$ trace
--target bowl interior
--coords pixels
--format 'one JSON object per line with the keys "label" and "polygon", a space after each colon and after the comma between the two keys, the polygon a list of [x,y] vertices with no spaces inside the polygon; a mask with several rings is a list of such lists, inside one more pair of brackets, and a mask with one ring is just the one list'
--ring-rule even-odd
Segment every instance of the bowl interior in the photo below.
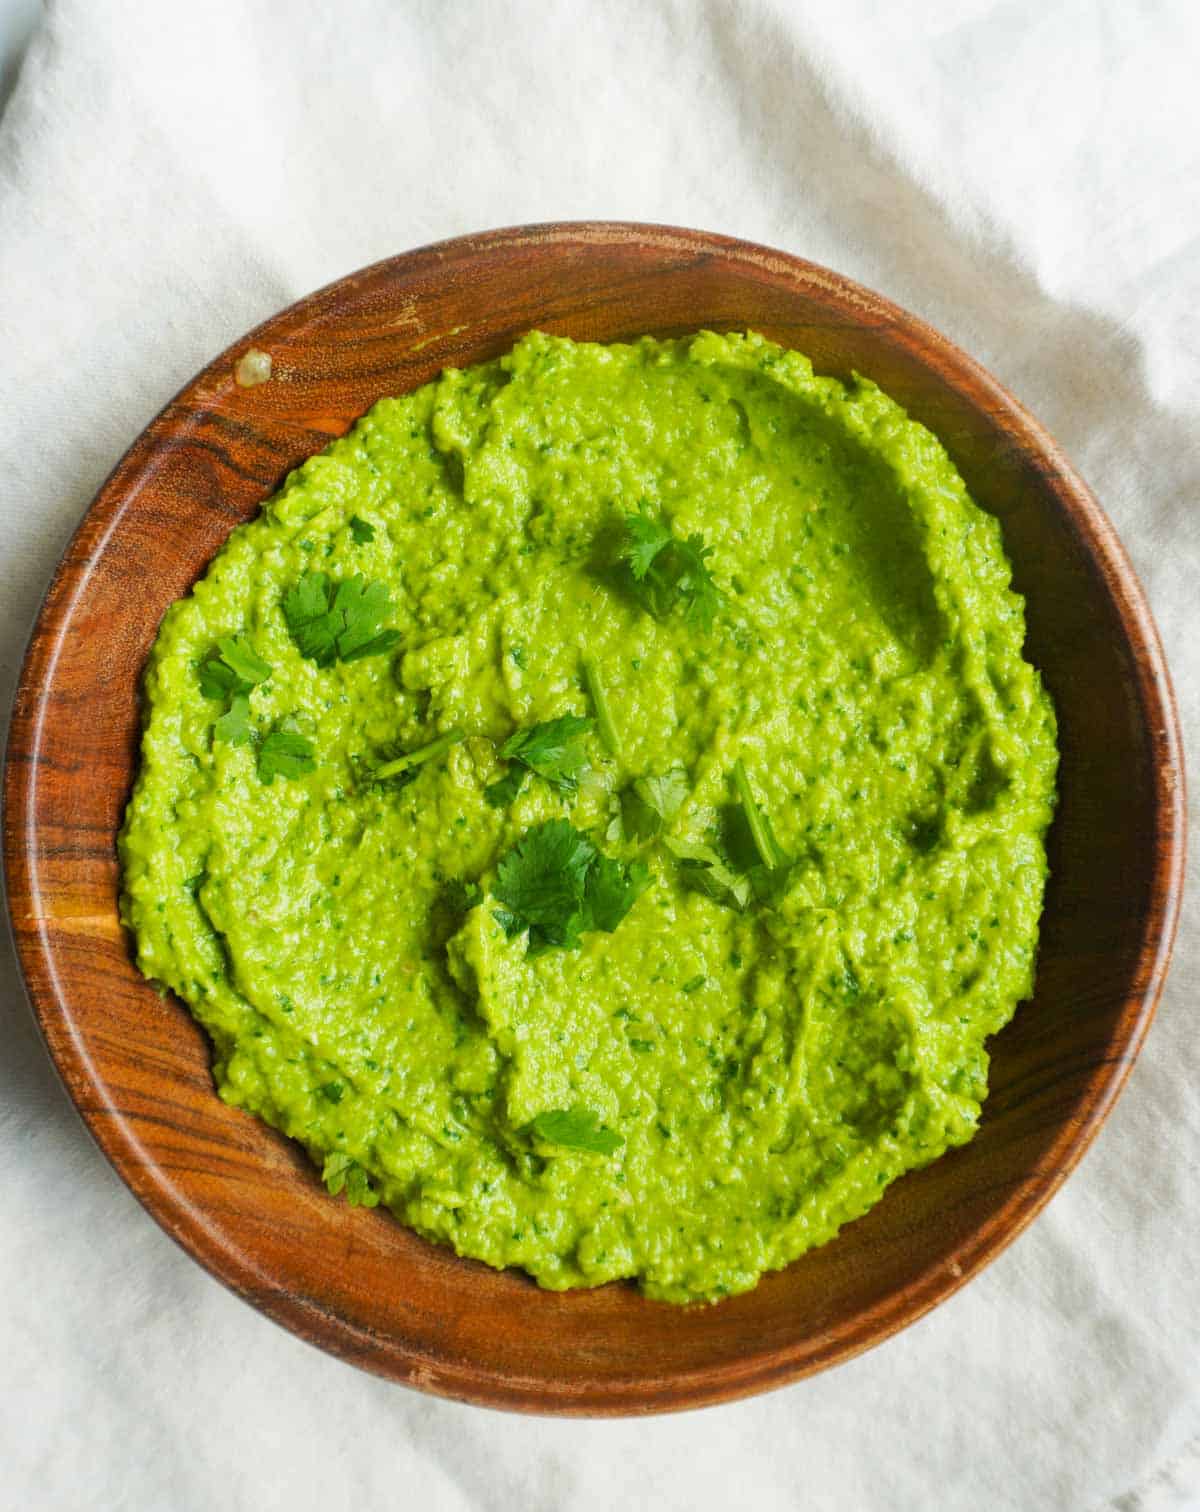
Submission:
{"label": "bowl interior", "polygon": [[[104,488],[64,558],[33,636],[11,732],[4,834],[16,940],[36,1010],[64,1081],[105,1151],[159,1222],[230,1287],[313,1342],[398,1380],[493,1405],[562,1412],[637,1412],[688,1406],[746,1393],[830,1364],[886,1336],[950,1292],[1020,1230],[1082,1153],[1120,1086],[1152,1015],[1173,931],[1182,859],[1182,797],[1176,726],[1154,628],[1111,528],[1047,436],[984,372],[934,332],[877,297],[810,264],[722,238],[660,228],[590,225],[504,231],[419,251],[354,275],[281,314],[212,364],[147,428]],[[385,1215],[331,1201],[294,1147],[214,1096],[205,1041],[180,1003],[158,998],[136,972],[118,921],[114,840],[134,771],[140,671],[164,608],[189,587],[235,523],[251,516],[288,469],[341,432],[377,398],[503,351],[531,325],[589,340],[748,326],[810,355],[821,372],[868,374],[942,438],[979,503],[999,516],[1028,614],[1028,655],[1041,668],[1059,711],[1063,765],[1035,998],[993,1043],[992,1090],[976,1140],[899,1183],[866,1218],[742,1298],[683,1311],[644,1300],[628,1286],[556,1296],[423,1243]],[[272,380],[249,390],[235,385],[233,363],[251,344],[272,354]]]}

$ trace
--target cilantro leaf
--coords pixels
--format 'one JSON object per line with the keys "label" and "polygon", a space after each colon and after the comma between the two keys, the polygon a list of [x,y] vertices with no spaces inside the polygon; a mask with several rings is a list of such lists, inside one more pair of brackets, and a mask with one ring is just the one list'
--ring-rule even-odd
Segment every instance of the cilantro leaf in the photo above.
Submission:
{"label": "cilantro leaf", "polygon": [[362,1166],[355,1163],[347,1170],[345,1180],[345,1195],[350,1206],[376,1207],[380,1200],[378,1192],[371,1186],[368,1174]]}
{"label": "cilantro leaf", "polygon": [[688,774],[682,764],[676,764],[661,776],[649,776],[637,779],[633,786],[646,805],[663,821],[669,821],[674,818],[688,796],[689,791]]}
{"label": "cilantro leaf", "polygon": [[663,775],[638,778],[622,800],[622,815],[631,838],[638,839],[652,838],[660,832],[664,824],[673,819],[688,796],[689,788],[686,770],[681,766],[675,766]]}
{"label": "cilantro leaf", "polygon": [[[402,638],[399,631],[391,628],[384,630],[365,641],[354,645],[352,649],[342,651],[341,658],[344,662],[351,662],[387,652],[399,644]],[[339,639],[339,649],[343,642]]]}
{"label": "cilantro leaf", "polygon": [[365,582],[359,575],[339,582],[334,596],[333,611],[344,618],[345,627],[337,636],[337,651],[341,660],[350,661],[388,649],[399,641],[399,632],[382,630],[382,623],[391,609],[390,595],[386,585],[379,581]]}
{"label": "cilantro leaf", "polygon": [[281,606],[289,633],[302,655],[322,666],[331,665],[337,658],[337,638],[345,622],[332,609],[333,587],[325,573],[306,573],[284,597]]}
{"label": "cilantro leaf", "polygon": [[552,819],[532,828],[501,860],[492,893],[504,910],[496,915],[510,938],[528,929],[531,950],[553,946],[578,947],[583,921],[583,902],[588,871],[597,854],[594,845],[566,819]]}
{"label": "cilantro leaf", "polygon": [[376,527],[355,514],[350,517],[349,526],[355,545],[361,545],[368,544],[373,541],[376,533]]}
{"label": "cilantro leaf", "polygon": [[326,668],[338,660],[348,662],[388,651],[401,641],[399,632],[382,626],[392,607],[388,587],[380,581],[367,582],[359,575],[336,583],[324,573],[305,573],[283,598],[281,607],[289,633],[303,656]]}
{"label": "cilantro leaf", "polygon": [[279,729],[268,734],[258,749],[257,758],[257,773],[261,781],[268,785],[272,784],[276,775],[288,778],[295,778],[315,771],[314,749],[311,742],[297,732]]}
{"label": "cilantro leaf", "polygon": [[577,1107],[571,1110],[557,1110],[540,1113],[532,1121],[531,1127],[538,1139],[564,1148],[602,1155],[613,1155],[625,1142],[623,1136],[601,1126],[598,1114],[593,1110]]}
{"label": "cilantro leaf", "polygon": [[216,720],[214,727],[214,738],[235,747],[246,744],[251,739],[252,729],[249,717],[250,704],[248,696],[242,692],[233,696],[228,710]]}
{"label": "cilantro leaf", "polygon": [[645,862],[635,861],[627,866],[605,854],[598,854],[588,877],[585,895],[583,929],[614,932],[638,898],[650,886],[650,874]]}
{"label": "cilantro leaf", "polygon": [[738,873],[714,847],[665,837],[665,844],[679,862],[683,879],[689,886],[721,904],[740,910],[744,909],[750,900],[752,888],[748,878]]}
{"label": "cilantro leaf", "polygon": [[444,885],[441,895],[442,900],[447,908],[455,914],[465,914],[483,901],[484,893],[478,882],[461,879],[452,879]]}
{"label": "cilantro leaf", "polygon": [[241,634],[219,639],[217,649],[199,668],[200,690],[205,697],[216,700],[229,700],[226,711],[214,722],[213,738],[235,747],[246,744],[252,736],[249,696],[255,686],[270,677],[272,668],[257,655],[246,636]]}
{"label": "cilantro leaf", "polygon": [[303,575],[284,598],[284,613],[289,622],[294,619],[302,621],[315,619],[324,614],[331,608],[331,585],[327,574],[308,572]]}
{"label": "cilantro leaf", "polygon": [[243,680],[219,658],[213,657],[201,664],[198,672],[200,688],[203,696],[213,700],[223,700],[238,693],[244,693],[249,690]]}
{"label": "cilantro leaf", "polygon": [[598,852],[592,842],[565,819],[553,819],[531,828],[501,860],[492,892],[500,907],[494,914],[510,938],[528,930],[530,951],[536,953],[551,947],[578,948],[583,931],[600,930],[612,933],[650,883],[649,871],[642,862],[625,865]]}
{"label": "cilantro leaf", "polygon": [[[579,738],[592,728],[593,720],[568,714],[515,732],[499,750],[500,759],[515,761],[541,777],[562,794],[574,794],[578,788],[578,775],[587,762],[587,754]],[[503,803],[507,788],[489,799],[496,807]],[[514,798],[521,788],[518,783],[511,794]],[[492,785],[493,790],[500,787],[498,783]]]}
{"label": "cilantro leaf", "polygon": [[747,872],[746,876],[758,901],[772,907],[777,907],[787,892],[792,869],[791,863],[775,868],[768,868],[762,864],[753,865]]}
{"label": "cilantro leaf", "polygon": [[578,738],[592,728],[593,720],[584,717],[569,714],[516,731],[500,749],[501,759],[518,761],[554,785],[574,790],[577,785],[576,775],[586,761],[586,754],[577,744]]}
{"label": "cilantro leaf", "polygon": [[675,543],[673,548],[676,591],[685,599],[685,619],[690,623],[696,624],[706,633],[711,632],[714,616],[723,603],[723,596],[711,575],[706,560],[713,553],[713,548],[706,546],[700,533],[692,533],[684,543]]}
{"label": "cilantro leaf", "polygon": [[219,639],[217,650],[199,667],[199,680],[202,694],[209,699],[220,700],[242,694],[248,694],[255,685],[264,681],[271,675],[271,667],[256,654],[245,636],[240,635]]}
{"label": "cilantro leaf", "polygon": [[333,1152],[326,1156],[323,1167],[322,1178],[329,1192],[333,1195],[338,1195],[344,1190],[347,1170],[355,1163],[350,1157],[342,1152]]}
{"label": "cilantro leaf", "polygon": [[505,775],[485,788],[484,795],[487,802],[492,806],[498,808],[506,807],[513,802],[522,790],[529,775],[528,770],[519,764],[513,764]]}
{"label": "cilantro leaf", "polygon": [[733,779],[748,833],[745,855],[732,859],[726,851],[715,846],[665,837],[665,844],[680,863],[681,875],[686,884],[724,905],[743,910],[753,896],[767,904],[775,905],[787,890],[794,863],[778,842],[769,819],[753,797],[743,760],[739,759],[733,769]]}
{"label": "cilantro leaf", "polygon": [[631,588],[636,599],[647,612],[660,620],[681,606],[687,622],[696,624],[706,633],[711,631],[714,616],[724,600],[706,563],[713,550],[704,544],[703,536],[693,533],[685,541],[674,536],[666,522],[651,516],[646,500],[641,500],[637,513],[624,515],[625,538],[620,555],[629,567]]}
{"label": "cilantro leaf", "polygon": [[271,666],[256,654],[245,634],[219,639],[218,644],[222,659],[237,676],[252,686],[267,680],[271,674]]}
{"label": "cilantro leaf", "polygon": [[677,814],[689,793],[688,773],[682,765],[677,764],[660,776],[650,776],[637,779],[619,795],[620,812],[608,830],[608,838],[615,840],[626,839],[637,843],[654,838]]}
{"label": "cilantro leaf", "polygon": [[639,502],[638,513],[625,515],[626,542],[622,554],[629,563],[634,578],[640,581],[646,578],[655,560],[675,539],[665,523],[650,515],[648,503],[644,499]]}
{"label": "cilantro leaf", "polygon": [[344,1152],[333,1152],[325,1158],[322,1178],[329,1192],[334,1196],[344,1192],[347,1200],[352,1206],[375,1207],[379,1201],[379,1195],[371,1185],[367,1171]]}

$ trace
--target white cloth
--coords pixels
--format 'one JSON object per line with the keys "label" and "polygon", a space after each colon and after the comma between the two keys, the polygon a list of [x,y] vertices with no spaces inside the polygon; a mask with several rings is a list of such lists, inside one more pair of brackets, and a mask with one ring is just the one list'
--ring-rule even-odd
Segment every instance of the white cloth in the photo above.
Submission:
{"label": "white cloth", "polygon": [[[58,0],[39,29],[0,128],[0,695],[7,699],[38,598],[69,533],[115,459],[175,389],[223,345],[294,297],[374,259],[459,232],[540,219],[611,217],[693,224],[767,242],[831,265],[918,311],[980,358],[1050,426],[1096,489],[1131,552],[1162,626],[1193,751],[1200,733],[1200,8],[1191,0],[930,0],[929,4],[542,0],[522,6],[490,0],[206,0]],[[423,1398],[313,1352],[233,1298],[165,1238],[114,1176],[74,1118],[31,1024],[6,949],[0,971],[0,1506],[210,1512],[214,1508],[596,1509],[1119,1509],[1200,1507],[1200,1018],[1200,920],[1194,888],[1167,994],[1139,1067],[1097,1146],[1046,1213],[987,1273],[907,1333],[843,1368],[751,1402],[649,1422],[550,1422],[515,1418]]]}

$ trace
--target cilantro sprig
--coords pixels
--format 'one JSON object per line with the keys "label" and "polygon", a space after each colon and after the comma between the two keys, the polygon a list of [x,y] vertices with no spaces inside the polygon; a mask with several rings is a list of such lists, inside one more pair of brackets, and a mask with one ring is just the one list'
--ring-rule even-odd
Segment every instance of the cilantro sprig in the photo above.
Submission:
{"label": "cilantro sprig", "polygon": [[594,1110],[576,1107],[569,1110],[546,1111],[535,1116],[530,1126],[537,1138],[546,1143],[568,1149],[607,1156],[614,1154],[625,1142],[624,1136],[601,1126],[599,1116]]}
{"label": "cilantro sprig", "polygon": [[627,865],[599,852],[589,839],[563,818],[546,821],[529,830],[501,859],[491,893],[500,906],[493,913],[509,938],[527,931],[530,954],[550,948],[579,948],[583,933],[595,930],[613,933],[651,881],[648,867],[638,860]]}
{"label": "cilantro sprig", "polygon": [[487,800],[493,807],[504,807],[513,801],[521,791],[530,772],[539,776],[563,795],[573,795],[578,789],[579,774],[587,763],[587,753],[580,739],[594,727],[591,719],[569,714],[516,731],[500,748],[499,757],[515,764],[504,776],[484,790]]}
{"label": "cilantro sprig", "polygon": [[214,722],[214,738],[235,747],[246,744],[252,737],[249,696],[255,687],[271,677],[272,668],[255,651],[244,634],[218,639],[217,648],[199,667],[199,682],[202,695],[215,701],[228,701],[226,710]]}
{"label": "cilantro sprig", "polygon": [[199,667],[200,688],[205,697],[216,700],[228,700],[227,709],[214,721],[213,738],[236,748],[256,742],[255,764],[258,777],[265,785],[271,785],[276,777],[295,778],[313,771],[316,766],[314,747],[306,737],[286,727],[274,729],[259,740],[250,718],[250,693],[271,676],[272,668],[256,653],[244,634],[218,640],[217,649]]}
{"label": "cilantro sprig", "polygon": [[366,580],[359,575],[338,581],[321,572],[306,572],[280,603],[288,631],[303,656],[326,668],[336,661],[351,662],[391,650],[401,640],[398,630],[382,627],[392,608],[389,591],[383,582]]}
{"label": "cilantro sprig", "polygon": [[625,536],[620,555],[629,568],[630,586],[641,607],[660,620],[681,607],[686,620],[708,633],[723,599],[706,562],[713,552],[696,532],[683,539],[675,536],[666,521],[652,515],[645,500],[640,501],[638,511],[624,516]]}

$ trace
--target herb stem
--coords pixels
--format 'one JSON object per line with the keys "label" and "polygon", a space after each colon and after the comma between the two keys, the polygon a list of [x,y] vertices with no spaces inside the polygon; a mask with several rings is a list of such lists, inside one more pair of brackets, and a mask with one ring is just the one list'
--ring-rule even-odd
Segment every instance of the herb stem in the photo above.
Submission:
{"label": "herb stem", "polygon": [[620,757],[620,745],[611,711],[595,659],[586,655],[582,660],[582,669],[589,694],[594,708],[598,733],[603,744],[612,755]]}
{"label": "herb stem", "polygon": [[757,851],[768,870],[774,870],[780,862],[778,847],[763,815],[752,793],[743,760],[739,758],[733,768],[733,780]]}
{"label": "herb stem", "polygon": [[375,769],[372,775],[375,781],[384,780],[397,776],[414,767],[439,757],[463,739],[466,733],[461,727],[456,726],[426,745],[403,755]]}

